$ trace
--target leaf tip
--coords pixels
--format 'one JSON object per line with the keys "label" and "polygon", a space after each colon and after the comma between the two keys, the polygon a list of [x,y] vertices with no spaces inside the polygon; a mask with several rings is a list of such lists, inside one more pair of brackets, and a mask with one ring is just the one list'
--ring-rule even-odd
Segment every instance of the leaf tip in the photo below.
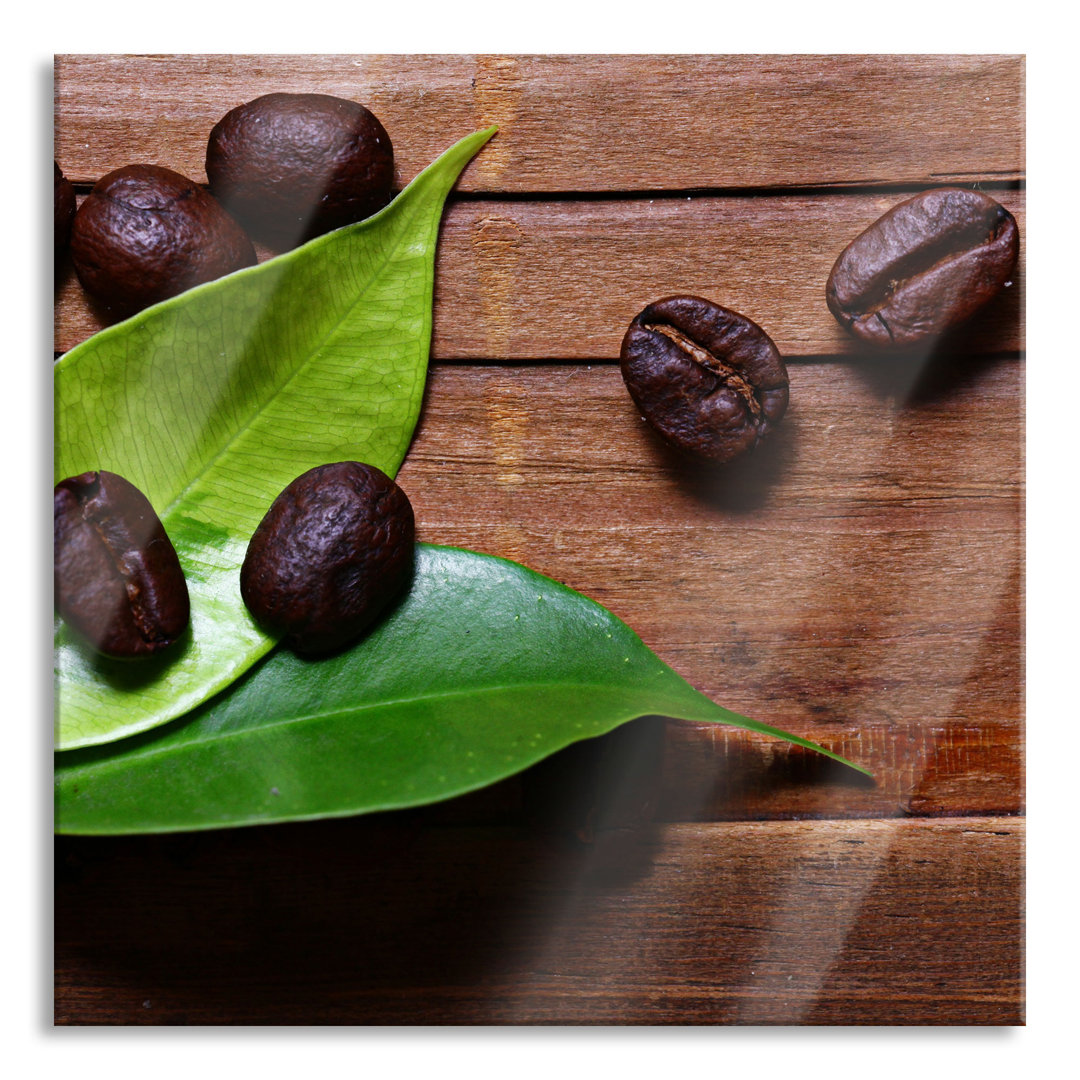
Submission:
{"label": "leaf tip", "polygon": [[859,765],[840,755],[829,751],[823,751],[834,760],[871,779],[875,779],[873,771],[863,766]]}

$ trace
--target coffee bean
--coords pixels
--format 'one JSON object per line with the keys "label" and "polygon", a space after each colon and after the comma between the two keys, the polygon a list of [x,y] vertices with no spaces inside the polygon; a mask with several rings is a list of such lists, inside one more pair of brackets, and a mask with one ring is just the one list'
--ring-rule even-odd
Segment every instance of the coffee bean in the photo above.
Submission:
{"label": "coffee bean", "polygon": [[172,544],[147,498],[131,483],[110,471],[89,472],[60,481],[54,488],[54,584],[56,609],[68,625],[98,651],[115,658],[133,658],[155,654],[177,640],[189,623],[189,598],[184,575]]}
{"label": "coffee bean", "polygon": [[241,594],[255,620],[270,633],[283,636],[296,652],[307,655],[326,654],[344,647],[365,631],[404,589],[412,573],[414,557],[414,515],[407,496],[392,480],[374,466],[353,462],[341,462],[313,468],[289,484],[276,499],[251,538],[240,576]]}
{"label": "coffee bean", "polygon": [[255,250],[245,232],[206,190],[171,170],[151,165],[132,165],[113,171],[98,181],[74,217],[70,249],[77,274],[84,289],[116,316],[127,316],[147,306],[256,262]]}
{"label": "coffee bean", "polygon": [[841,253],[830,273],[826,289],[827,304],[837,320],[857,338],[882,347],[907,348],[925,344],[970,318],[1004,286],[1014,269],[1020,249],[1016,222],[1007,210],[987,195],[967,189],[944,188],[927,191],[894,207],[866,229]]}
{"label": "coffee bean", "polygon": [[753,449],[780,421],[788,405],[788,374],[776,347],[765,331],[747,317],[696,296],[672,296],[648,305],[631,323],[621,346],[621,368],[628,390],[647,421],[669,442],[687,454],[718,462],[727,461]]}
{"label": "coffee bean", "polygon": [[393,149],[387,132],[370,110],[355,102],[323,94],[270,93],[233,109],[216,124],[208,140],[206,170],[212,192],[258,238],[280,250],[325,232],[366,218],[390,202],[394,178]]}

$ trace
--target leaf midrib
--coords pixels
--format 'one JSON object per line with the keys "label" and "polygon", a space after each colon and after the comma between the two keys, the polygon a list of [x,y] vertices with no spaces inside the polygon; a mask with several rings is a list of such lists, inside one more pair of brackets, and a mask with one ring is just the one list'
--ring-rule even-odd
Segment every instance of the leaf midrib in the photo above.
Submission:
{"label": "leaf midrib", "polygon": [[[505,693],[544,690],[569,690],[594,693],[610,697],[624,697],[630,700],[638,700],[632,689],[603,684],[564,682],[507,684],[478,688],[463,688],[435,693],[421,694],[368,703],[362,703],[321,712],[313,712],[247,727],[214,732],[198,737],[161,746],[142,747],[136,754],[140,759],[152,757],[203,745],[211,745],[234,737],[249,736],[304,723],[323,722],[387,708],[395,708],[468,696],[486,696]],[[109,763],[96,760],[82,767],[96,767]]]}
{"label": "leaf midrib", "polygon": [[[372,270],[362,290],[334,324],[328,328],[304,361],[295,367],[287,379],[278,385],[250,411],[248,417],[234,429],[230,436],[194,477],[190,479],[163,511],[162,518],[166,519],[182,509],[188,495],[194,487],[210,475],[216,465],[242,436],[248,433],[273,402],[297,379],[308,370],[327,343],[353,313],[400,249],[404,234],[422,207],[418,204],[410,209],[398,210],[403,216],[391,245],[387,246],[386,253],[376,269]],[[397,198],[404,197],[405,190]]]}

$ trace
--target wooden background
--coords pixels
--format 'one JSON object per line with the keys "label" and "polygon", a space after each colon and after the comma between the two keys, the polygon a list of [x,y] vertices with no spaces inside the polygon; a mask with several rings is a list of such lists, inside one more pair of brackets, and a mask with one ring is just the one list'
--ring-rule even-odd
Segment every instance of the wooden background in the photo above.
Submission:
{"label": "wooden background", "polygon": [[[326,92],[366,103],[392,135],[400,186],[460,136],[494,123],[501,131],[466,170],[447,206],[438,252],[431,378],[416,439],[400,475],[423,538],[514,558],[603,602],[694,685],[726,706],[826,744],[875,771],[874,782],[796,747],[738,731],[645,718],[478,794],[421,810],[344,820],[162,837],[56,839],[55,1016],[58,1024],[1012,1024],[1023,1023],[1023,262],[1010,287],[966,332],[920,364],[863,355],[827,312],[823,286],[835,256],[864,227],[906,194],[946,183],[977,185],[1012,210],[1024,235],[1024,58],[1012,56],[550,57],[447,56],[72,56],[56,58],[56,158],[83,196],[103,173],[136,161],[166,165],[203,183],[206,135],[227,109],[269,91]],[[722,471],[703,471],[673,456],[649,432],[624,389],[616,361],[625,326],[646,302],[674,292],[696,292],[749,315],[769,332],[789,362],[792,406],[773,444]],[[66,263],[56,275],[57,355],[101,326]]]}

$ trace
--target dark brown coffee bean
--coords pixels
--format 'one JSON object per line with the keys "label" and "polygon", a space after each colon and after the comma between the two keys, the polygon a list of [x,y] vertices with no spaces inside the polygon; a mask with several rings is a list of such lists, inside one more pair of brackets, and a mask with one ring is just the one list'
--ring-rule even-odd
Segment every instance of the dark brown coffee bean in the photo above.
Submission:
{"label": "dark brown coffee bean", "polygon": [[212,192],[258,238],[275,247],[282,248],[370,216],[389,202],[394,179],[393,150],[389,136],[377,118],[360,104],[328,95],[271,93],[233,109],[212,129],[207,148],[206,169]]}
{"label": "dark brown coffee bean", "polygon": [[147,306],[256,262],[256,255],[247,234],[206,190],[171,170],[151,165],[133,165],[113,171],[98,181],[77,212],[72,228],[71,249],[76,271],[83,288],[115,315],[128,315]]}
{"label": "dark brown coffee bean", "polygon": [[674,296],[649,304],[631,323],[621,346],[621,368],[628,390],[647,421],[669,442],[688,454],[720,463],[753,449],[780,421],[788,405],[788,376],[782,359],[768,334],[750,319],[697,296]]}
{"label": "dark brown coffee bean", "polygon": [[73,185],[63,174],[57,162],[54,159],[54,249],[59,250],[68,244],[72,221],[76,212],[76,199]]}
{"label": "dark brown coffee bean", "polygon": [[876,345],[899,348],[923,345],[968,319],[1006,284],[1016,265],[1020,242],[1015,220],[1005,208],[983,193],[965,189],[943,188],[925,192],[892,208],[862,233],[841,253],[830,273],[826,289],[827,305],[841,324],[859,339]]}
{"label": "dark brown coffee bean", "polygon": [[132,484],[114,472],[89,472],[60,481],[54,488],[54,583],[56,608],[67,624],[97,650],[115,658],[135,658],[157,653],[177,640],[189,623],[189,600],[186,581],[175,551],[148,499]]}
{"label": "dark brown coffee bean", "polygon": [[405,587],[412,573],[414,554],[414,516],[409,500],[396,483],[375,467],[352,461],[315,467],[294,480],[277,497],[251,539],[241,571],[241,595],[256,621],[272,634],[284,636],[295,652],[308,655],[326,654],[346,646],[368,628]]}

